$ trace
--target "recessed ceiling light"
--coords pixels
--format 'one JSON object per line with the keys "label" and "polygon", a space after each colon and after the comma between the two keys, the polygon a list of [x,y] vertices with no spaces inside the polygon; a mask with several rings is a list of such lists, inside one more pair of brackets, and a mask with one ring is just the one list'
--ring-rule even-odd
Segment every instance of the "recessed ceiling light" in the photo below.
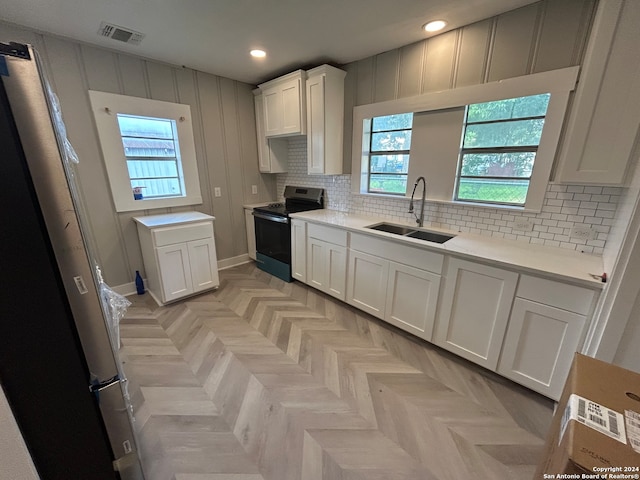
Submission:
{"label": "recessed ceiling light", "polygon": [[266,56],[266,52],[263,50],[257,49],[255,49],[250,51],[250,55],[256,58],[262,58]]}
{"label": "recessed ceiling light", "polygon": [[423,26],[423,29],[428,32],[434,32],[438,31],[442,29],[446,26],[447,22],[440,20],[435,20],[437,21],[432,21],[428,23]]}

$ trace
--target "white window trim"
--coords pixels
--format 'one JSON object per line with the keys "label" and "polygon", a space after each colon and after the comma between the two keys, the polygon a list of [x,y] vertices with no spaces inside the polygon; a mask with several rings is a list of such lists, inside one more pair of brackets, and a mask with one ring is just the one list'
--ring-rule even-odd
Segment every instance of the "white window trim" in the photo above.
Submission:
{"label": "white window trim", "polygon": [[[506,206],[505,208],[523,211],[540,211],[550,176],[559,142],[570,93],[575,89],[579,66],[567,68],[512,78],[484,84],[442,91],[355,107],[353,115],[352,172],[352,194],[379,196],[378,194],[366,192],[366,184],[368,164],[368,156],[364,144],[367,134],[363,130],[364,119],[399,113],[432,111],[465,106],[465,105],[545,93],[551,94],[543,131],[537,153],[525,206]],[[451,184],[451,201],[444,202],[470,206],[494,207],[489,204],[453,200],[454,178],[426,179],[429,181]],[[458,163],[457,157],[443,160]],[[433,199],[441,202],[443,198]]]}
{"label": "white window trim", "polygon": [[[121,212],[202,204],[202,200],[195,151],[191,112],[189,106],[181,104],[95,91],[89,91],[90,99],[116,211]],[[134,200],[117,118],[118,113],[139,116],[173,119],[176,123],[185,188],[185,196]]]}

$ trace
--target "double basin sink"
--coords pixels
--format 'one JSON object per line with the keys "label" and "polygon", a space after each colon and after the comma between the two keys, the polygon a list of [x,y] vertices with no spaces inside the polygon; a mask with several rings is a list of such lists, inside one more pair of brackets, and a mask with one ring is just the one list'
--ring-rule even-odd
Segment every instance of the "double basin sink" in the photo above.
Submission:
{"label": "double basin sink", "polygon": [[421,230],[405,226],[383,222],[364,227],[366,228],[385,232],[398,235],[436,243],[442,244],[456,236],[425,230]]}

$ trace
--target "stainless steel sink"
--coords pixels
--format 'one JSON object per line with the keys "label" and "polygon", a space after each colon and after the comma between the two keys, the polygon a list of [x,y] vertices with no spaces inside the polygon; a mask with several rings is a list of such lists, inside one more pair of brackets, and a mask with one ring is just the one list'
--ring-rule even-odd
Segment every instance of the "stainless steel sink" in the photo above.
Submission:
{"label": "stainless steel sink", "polygon": [[444,243],[454,237],[454,235],[450,235],[444,234],[428,231],[423,231],[419,230],[406,234],[405,236],[422,240],[438,243]]}
{"label": "stainless steel sink", "polygon": [[442,234],[442,233],[425,230],[417,230],[417,229],[401,225],[382,222],[365,227],[371,229],[408,237],[441,244],[455,237],[455,235]]}
{"label": "stainless steel sink", "polygon": [[366,228],[382,231],[389,233],[400,235],[406,235],[417,230],[409,227],[399,225],[384,223],[377,224],[365,227]]}

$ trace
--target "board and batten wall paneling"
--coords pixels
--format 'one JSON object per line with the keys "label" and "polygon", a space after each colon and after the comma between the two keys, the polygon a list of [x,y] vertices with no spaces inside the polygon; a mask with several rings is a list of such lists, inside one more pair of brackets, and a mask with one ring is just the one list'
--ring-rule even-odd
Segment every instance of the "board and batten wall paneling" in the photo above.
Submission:
{"label": "board and batten wall paneling", "polygon": [[504,14],[497,17],[487,80],[490,82],[525,75],[529,73],[536,44],[537,34],[536,28],[541,7],[540,2]]}
{"label": "board and batten wall paneling", "polygon": [[566,0],[558,2],[547,1],[543,3],[542,14],[542,21],[538,46],[532,69],[532,73],[547,71],[560,68],[569,65],[576,65],[580,63],[582,54],[586,46],[587,34],[595,7],[596,0]]}
{"label": "board and batten wall paneling", "polygon": [[400,55],[400,49],[395,49],[376,56],[375,63],[376,68],[375,72],[374,87],[374,102],[380,102],[397,98],[397,89],[399,72],[398,70]]}
{"label": "board and batten wall paneling", "polygon": [[423,64],[425,53],[425,42],[420,42],[409,45],[400,49],[400,60],[398,86],[398,98],[413,96],[421,94],[421,73],[423,70]]}
{"label": "board and batten wall paneling", "polygon": [[487,65],[489,49],[494,20],[485,20],[462,28],[460,35],[460,43],[459,47],[455,83],[455,87],[461,87],[480,84],[484,82]]}
{"label": "board and batten wall paneling", "polygon": [[[407,97],[436,91],[478,84],[550,70],[579,65],[583,56],[588,32],[595,10],[596,0],[544,0],[539,2],[390,51],[354,62],[343,67],[349,72],[347,82],[352,82],[354,90],[345,89],[345,104],[347,115],[351,116],[353,107],[390,99]],[[345,141],[351,143],[351,137],[345,137]]]}
{"label": "board and batten wall paneling", "polygon": [[430,38],[427,43],[423,74],[422,93],[426,93],[453,88],[453,76],[454,72],[459,31],[455,30]]}
{"label": "board and batten wall paneling", "polygon": [[[120,53],[36,32],[29,29],[0,21],[0,41],[30,43],[38,49],[60,101],[68,135],[80,159],[77,171],[80,192],[86,207],[90,229],[105,279],[113,287],[133,282],[135,270],[144,270],[136,229],[131,218],[138,215],[163,213],[182,210],[198,210],[215,216],[217,251],[219,261],[246,254],[244,220],[242,205],[276,199],[276,182],[273,176],[260,174],[258,170],[253,101],[250,85],[212,75]],[[87,93],[90,89],[186,104],[190,105],[194,124],[194,136],[203,204],[187,207],[120,213],[115,211]],[[221,197],[213,196],[216,185],[223,192]],[[258,195],[251,194],[251,185],[258,185]]]}

